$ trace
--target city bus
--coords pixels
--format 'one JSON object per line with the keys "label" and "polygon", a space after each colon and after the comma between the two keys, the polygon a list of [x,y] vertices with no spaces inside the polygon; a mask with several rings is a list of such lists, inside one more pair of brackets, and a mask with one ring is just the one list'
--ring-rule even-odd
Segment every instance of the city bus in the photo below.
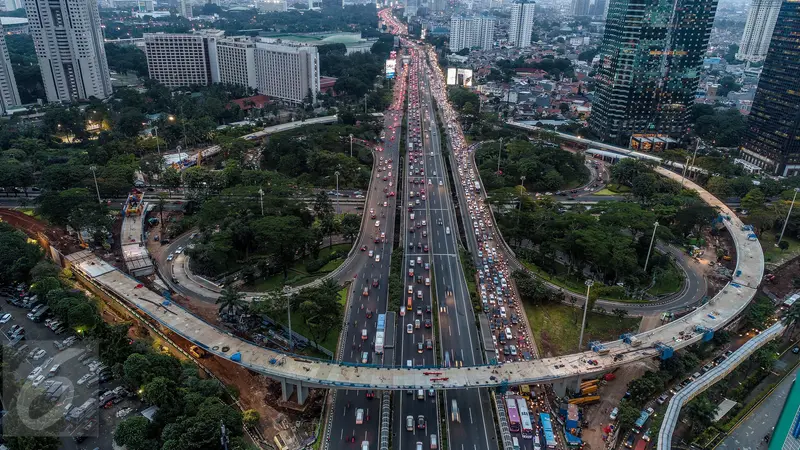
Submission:
{"label": "city bus", "polygon": [[506,399],[508,417],[509,427],[510,431],[516,433],[520,431],[520,419],[516,399],[512,397],[507,397]]}
{"label": "city bus", "polygon": [[540,423],[541,424],[540,431],[543,436],[544,448],[549,450],[553,450],[557,448],[557,444],[553,430],[550,415],[547,413],[539,413]]}
{"label": "city bus", "polygon": [[533,439],[533,428],[529,412],[527,405],[527,400],[523,398],[517,398],[518,410],[520,418],[521,429],[522,439]]}

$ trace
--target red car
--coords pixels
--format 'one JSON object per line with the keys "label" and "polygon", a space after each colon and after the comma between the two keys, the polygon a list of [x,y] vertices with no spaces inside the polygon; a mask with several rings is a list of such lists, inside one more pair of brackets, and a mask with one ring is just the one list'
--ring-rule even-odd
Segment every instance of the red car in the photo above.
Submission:
{"label": "red car", "polygon": [[379,280],[377,279],[373,279],[372,286],[374,287],[378,287],[379,285]]}
{"label": "red car", "polygon": [[365,251],[367,250],[367,246],[365,245],[363,245],[360,249],[361,251]]}
{"label": "red car", "polygon": [[423,248],[423,251],[427,253],[429,250],[428,246],[426,244]]}

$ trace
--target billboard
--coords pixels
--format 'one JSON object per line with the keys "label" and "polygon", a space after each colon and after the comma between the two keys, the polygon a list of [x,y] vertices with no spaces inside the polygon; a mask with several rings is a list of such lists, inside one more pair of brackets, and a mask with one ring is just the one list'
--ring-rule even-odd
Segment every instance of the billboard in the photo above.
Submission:
{"label": "billboard", "polygon": [[387,59],[385,65],[385,71],[386,77],[387,79],[391,79],[395,77],[396,67],[396,60],[392,59]]}
{"label": "billboard", "polygon": [[446,83],[449,85],[456,85],[468,87],[473,87],[473,72],[471,69],[453,68],[447,68],[447,74]]}
{"label": "billboard", "polygon": [[447,71],[446,85],[455,85],[456,83],[456,77],[457,69],[455,68],[448,68]]}

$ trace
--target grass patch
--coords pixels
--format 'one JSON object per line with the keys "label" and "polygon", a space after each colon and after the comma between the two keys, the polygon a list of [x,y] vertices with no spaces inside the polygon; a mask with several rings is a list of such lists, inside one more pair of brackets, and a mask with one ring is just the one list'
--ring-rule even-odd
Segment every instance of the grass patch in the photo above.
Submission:
{"label": "grass patch", "polygon": [[620,194],[617,192],[612,191],[609,189],[605,188],[593,193],[592,195],[597,196],[616,196]]}
{"label": "grass patch", "polygon": [[[580,333],[580,321],[582,317],[582,309],[560,304],[535,305],[525,302],[525,312],[531,327],[536,335],[535,339],[542,355],[555,356],[574,353],[578,351],[578,341]],[[618,339],[621,334],[637,330],[641,319],[637,318],[624,318],[620,320],[619,317],[589,312],[584,337],[584,346],[591,340],[609,341]]]}
{"label": "grass patch", "polygon": [[344,256],[330,261],[317,272],[311,273],[307,271],[306,264],[312,262],[312,258],[306,258],[296,263],[289,271],[288,277],[284,284],[284,278],[282,272],[269,277],[256,280],[252,285],[245,285],[244,290],[248,290],[258,292],[264,292],[284,287],[282,286],[287,285],[294,287],[302,286],[322,277],[336,269],[345,261],[347,252],[349,252],[352,246],[351,244],[337,244],[330,247],[326,247],[320,251],[319,259],[325,258],[334,252],[342,252]]}
{"label": "grass patch", "polygon": [[800,241],[785,234],[782,241],[789,243],[789,248],[785,251],[781,250],[775,246],[778,237],[772,233],[762,233],[759,238],[764,254],[765,262],[769,263],[778,264],[783,261],[787,261],[800,254]]}
{"label": "grass patch", "polygon": [[621,194],[630,193],[631,189],[627,186],[622,185],[615,183],[609,183],[611,184],[607,184],[606,189],[614,194]]}
{"label": "grass patch", "polygon": [[647,292],[652,295],[656,296],[670,294],[678,292],[682,288],[684,280],[683,272],[670,261],[668,269],[659,273],[653,286]]}

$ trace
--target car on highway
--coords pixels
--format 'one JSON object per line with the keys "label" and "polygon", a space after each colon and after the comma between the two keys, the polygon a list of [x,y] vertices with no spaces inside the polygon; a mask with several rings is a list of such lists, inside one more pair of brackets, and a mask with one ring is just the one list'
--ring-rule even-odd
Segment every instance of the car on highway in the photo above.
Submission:
{"label": "car on highway", "polygon": [[417,419],[417,428],[420,429],[425,429],[426,427],[426,420],[424,415],[419,415]]}
{"label": "car on highway", "polygon": [[410,324],[410,323],[406,325],[406,332],[409,334],[413,334],[414,329],[413,324]]}
{"label": "car on highway", "polygon": [[423,342],[418,342],[417,345],[417,349],[418,353],[424,353]]}
{"label": "car on highway", "polygon": [[374,259],[376,263],[377,262],[380,262],[380,256],[381,256],[380,254],[376,254]]}

